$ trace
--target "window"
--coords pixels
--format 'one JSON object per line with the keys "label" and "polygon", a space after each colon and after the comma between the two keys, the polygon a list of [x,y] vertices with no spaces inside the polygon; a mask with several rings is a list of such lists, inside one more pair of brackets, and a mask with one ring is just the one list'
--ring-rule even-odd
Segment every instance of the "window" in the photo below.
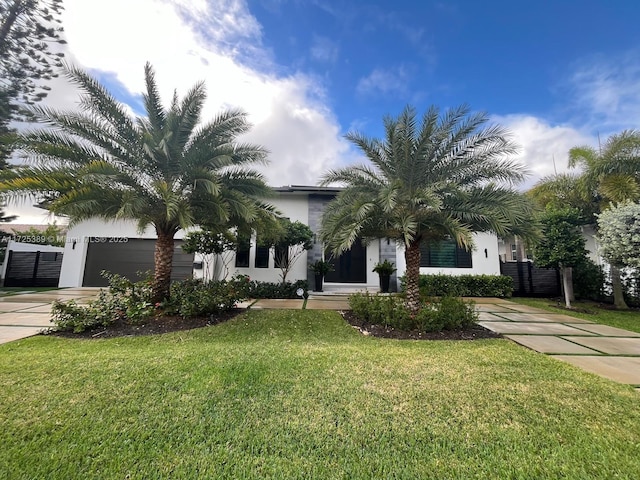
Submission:
{"label": "window", "polygon": [[255,268],[268,268],[269,260],[269,246],[256,246]]}
{"label": "window", "polygon": [[283,268],[287,266],[289,258],[288,259],[289,251],[288,246],[275,246],[274,261],[275,259],[274,266],[276,268]]}
{"label": "window", "polygon": [[471,252],[459,247],[453,240],[444,240],[444,241],[432,243],[425,243],[421,244],[421,258],[420,267],[426,267],[457,268],[472,268],[472,263]]}
{"label": "window", "polygon": [[238,243],[236,253],[235,267],[249,267],[250,243],[249,239],[247,238],[244,239],[238,238]]}
{"label": "window", "polygon": [[517,245],[515,244],[511,244],[511,260],[513,261],[517,261]]}

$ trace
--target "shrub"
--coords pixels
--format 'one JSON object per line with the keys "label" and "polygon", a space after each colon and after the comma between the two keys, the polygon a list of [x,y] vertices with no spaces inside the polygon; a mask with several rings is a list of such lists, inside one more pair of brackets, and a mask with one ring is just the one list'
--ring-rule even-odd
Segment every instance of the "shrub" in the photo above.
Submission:
{"label": "shrub", "polygon": [[419,284],[421,295],[425,297],[463,296],[480,297],[511,297],[513,290],[512,280],[509,276],[495,275],[462,275],[458,276],[441,274],[431,274],[429,275],[420,275]]}
{"label": "shrub", "polygon": [[52,321],[59,330],[77,333],[97,327],[105,327],[120,320],[133,324],[139,323],[151,317],[155,311],[154,307],[150,301],[151,291],[150,280],[146,279],[135,283],[119,275],[106,272],[102,272],[102,276],[109,280],[110,290],[100,290],[97,298],[86,305],[79,305],[73,300],[65,302],[57,301],[52,306]]}
{"label": "shrub", "polygon": [[299,280],[295,282],[278,283],[254,281],[249,282],[248,290],[248,297],[258,299],[288,299],[299,298],[296,291],[301,287],[303,290],[306,298],[309,286],[307,280]]}
{"label": "shrub", "polygon": [[474,309],[474,302],[466,302],[459,298],[450,296],[443,297],[439,300],[424,301],[418,313],[413,317],[406,306],[403,298],[399,296],[379,295],[372,295],[368,293],[359,293],[351,296],[349,301],[353,313],[370,324],[389,326],[401,330],[418,330],[426,332],[467,328],[477,321],[478,316]]}
{"label": "shrub", "polygon": [[602,268],[586,257],[584,261],[573,267],[573,279],[574,293],[576,298],[600,301],[605,297],[604,287],[605,289],[606,276]]}
{"label": "shrub", "polygon": [[172,283],[168,302],[162,305],[165,313],[178,315],[186,317],[212,315],[234,308],[239,301],[247,298],[247,290],[245,280],[235,278],[229,281],[217,281],[205,282],[199,279],[191,279]]}

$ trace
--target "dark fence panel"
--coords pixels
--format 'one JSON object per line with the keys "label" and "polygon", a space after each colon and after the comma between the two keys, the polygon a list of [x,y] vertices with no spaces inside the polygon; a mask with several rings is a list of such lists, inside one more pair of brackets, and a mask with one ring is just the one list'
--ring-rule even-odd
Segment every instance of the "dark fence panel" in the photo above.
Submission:
{"label": "dark fence panel", "polygon": [[63,254],[62,252],[30,252],[8,251],[9,257],[4,282],[4,286],[9,287],[56,287],[58,286]]}
{"label": "dark fence panel", "polygon": [[506,276],[510,276],[513,280],[514,296],[534,296],[551,297],[561,295],[561,286],[559,273],[556,269],[535,267],[531,262],[501,262],[500,266],[501,274]]}

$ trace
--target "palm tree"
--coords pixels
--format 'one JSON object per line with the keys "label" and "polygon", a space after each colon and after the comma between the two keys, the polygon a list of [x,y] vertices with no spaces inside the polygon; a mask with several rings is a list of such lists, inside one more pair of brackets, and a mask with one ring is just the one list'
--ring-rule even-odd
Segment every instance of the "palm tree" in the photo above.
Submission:
{"label": "palm tree", "polygon": [[[582,167],[581,186],[585,194],[590,194],[599,199],[599,210],[603,211],[613,203],[620,203],[627,200],[638,201],[640,197],[640,131],[634,130],[626,130],[618,134],[611,135],[599,150],[589,146],[573,147],[569,153],[569,167]],[[614,305],[618,308],[624,309],[628,308],[624,299],[620,274],[620,268],[611,264],[610,269],[612,280],[614,300]]]}
{"label": "palm tree", "polygon": [[271,194],[260,173],[246,167],[266,160],[266,152],[262,147],[237,143],[235,138],[249,129],[245,114],[237,109],[220,113],[208,123],[200,125],[200,117],[206,96],[204,83],[196,83],[180,101],[175,92],[168,108],[162,106],[152,68],[148,63],[145,67],[146,92],[144,96],[145,116],[135,118],[98,82],[77,68],[66,68],[66,74],[83,92],[80,112],[61,111],[40,107],[33,108],[36,115],[46,123],[46,128],[21,135],[18,145],[30,165],[5,173],[0,189],[12,197],[29,195],[41,199],[50,211],[69,217],[71,224],[95,217],[110,220],[128,219],[137,221],[138,229],[154,226],[157,236],[154,257],[155,266],[153,288],[154,302],[168,297],[175,238],[177,230],[198,224],[220,229],[236,225],[245,228],[253,222],[270,216],[274,208],[260,200]]}
{"label": "palm tree", "polygon": [[506,158],[517,149],[506,136],[506,131],[498,126],[485,126],[488,120],[485,113],[470,113],[469,106],[463,105],[441,114],[434,105],[426,111],[419,126],[414,108],[407,106],[397,118],[385,117],[385,140],[371,139],[357,133],[348,133],[347,138],[361,150],[372,165],[353,166],[328,172],[321,181],[324,185],[339,183],[346,187],[325,211],[322,222],[322,238],[335,254],[348,250],[358,237],[394,239],[404,246],[407,269],[405,285],[408,307],[414,314],[419,308],[419,293],[420,243],[453,238],[461,247],[472,248],[472,232],[491,231],[503,236],[526,232],[526,220],[531,214],[530,203],[510,186],[524,178],[522,166]]}

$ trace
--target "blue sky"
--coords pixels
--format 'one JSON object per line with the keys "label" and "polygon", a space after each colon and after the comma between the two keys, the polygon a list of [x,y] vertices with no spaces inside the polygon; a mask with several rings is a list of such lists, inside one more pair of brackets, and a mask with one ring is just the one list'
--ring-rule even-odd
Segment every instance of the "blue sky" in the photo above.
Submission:
{"label": "blue sky", "polygon": [[[567,152],[573,145],[597,144],[598,140],[623,129],[640,127],[640,2],[630,0],[470,1],[190,0],[65,0],[64,26],[67,39],[67,60],[88,69],[136,113],[143,85],[143,65],[148,60],[154,65],[163,97],[168,100],[176,88],[181,95],[198,80],[206,81],[209,97],[204,116],[211,117],[223,108],[240,107],[247,111],[254,127],[247,139],[265,145],[271,152],[271,164],[263,170],[270,185],[315,184],[324,171],[363,160],[343,135],[352,128],[371,136],[380,136],[383,115],[396,115],[409,103],[423,113],[432,103],[444,109],[466,103],[510,129],[522,149],[517,159],[532,172],[523,189],[549,173],[566,170]],[[53,106],[71,108],[77,101],[77,93],[58,80],[48,100]]]}

